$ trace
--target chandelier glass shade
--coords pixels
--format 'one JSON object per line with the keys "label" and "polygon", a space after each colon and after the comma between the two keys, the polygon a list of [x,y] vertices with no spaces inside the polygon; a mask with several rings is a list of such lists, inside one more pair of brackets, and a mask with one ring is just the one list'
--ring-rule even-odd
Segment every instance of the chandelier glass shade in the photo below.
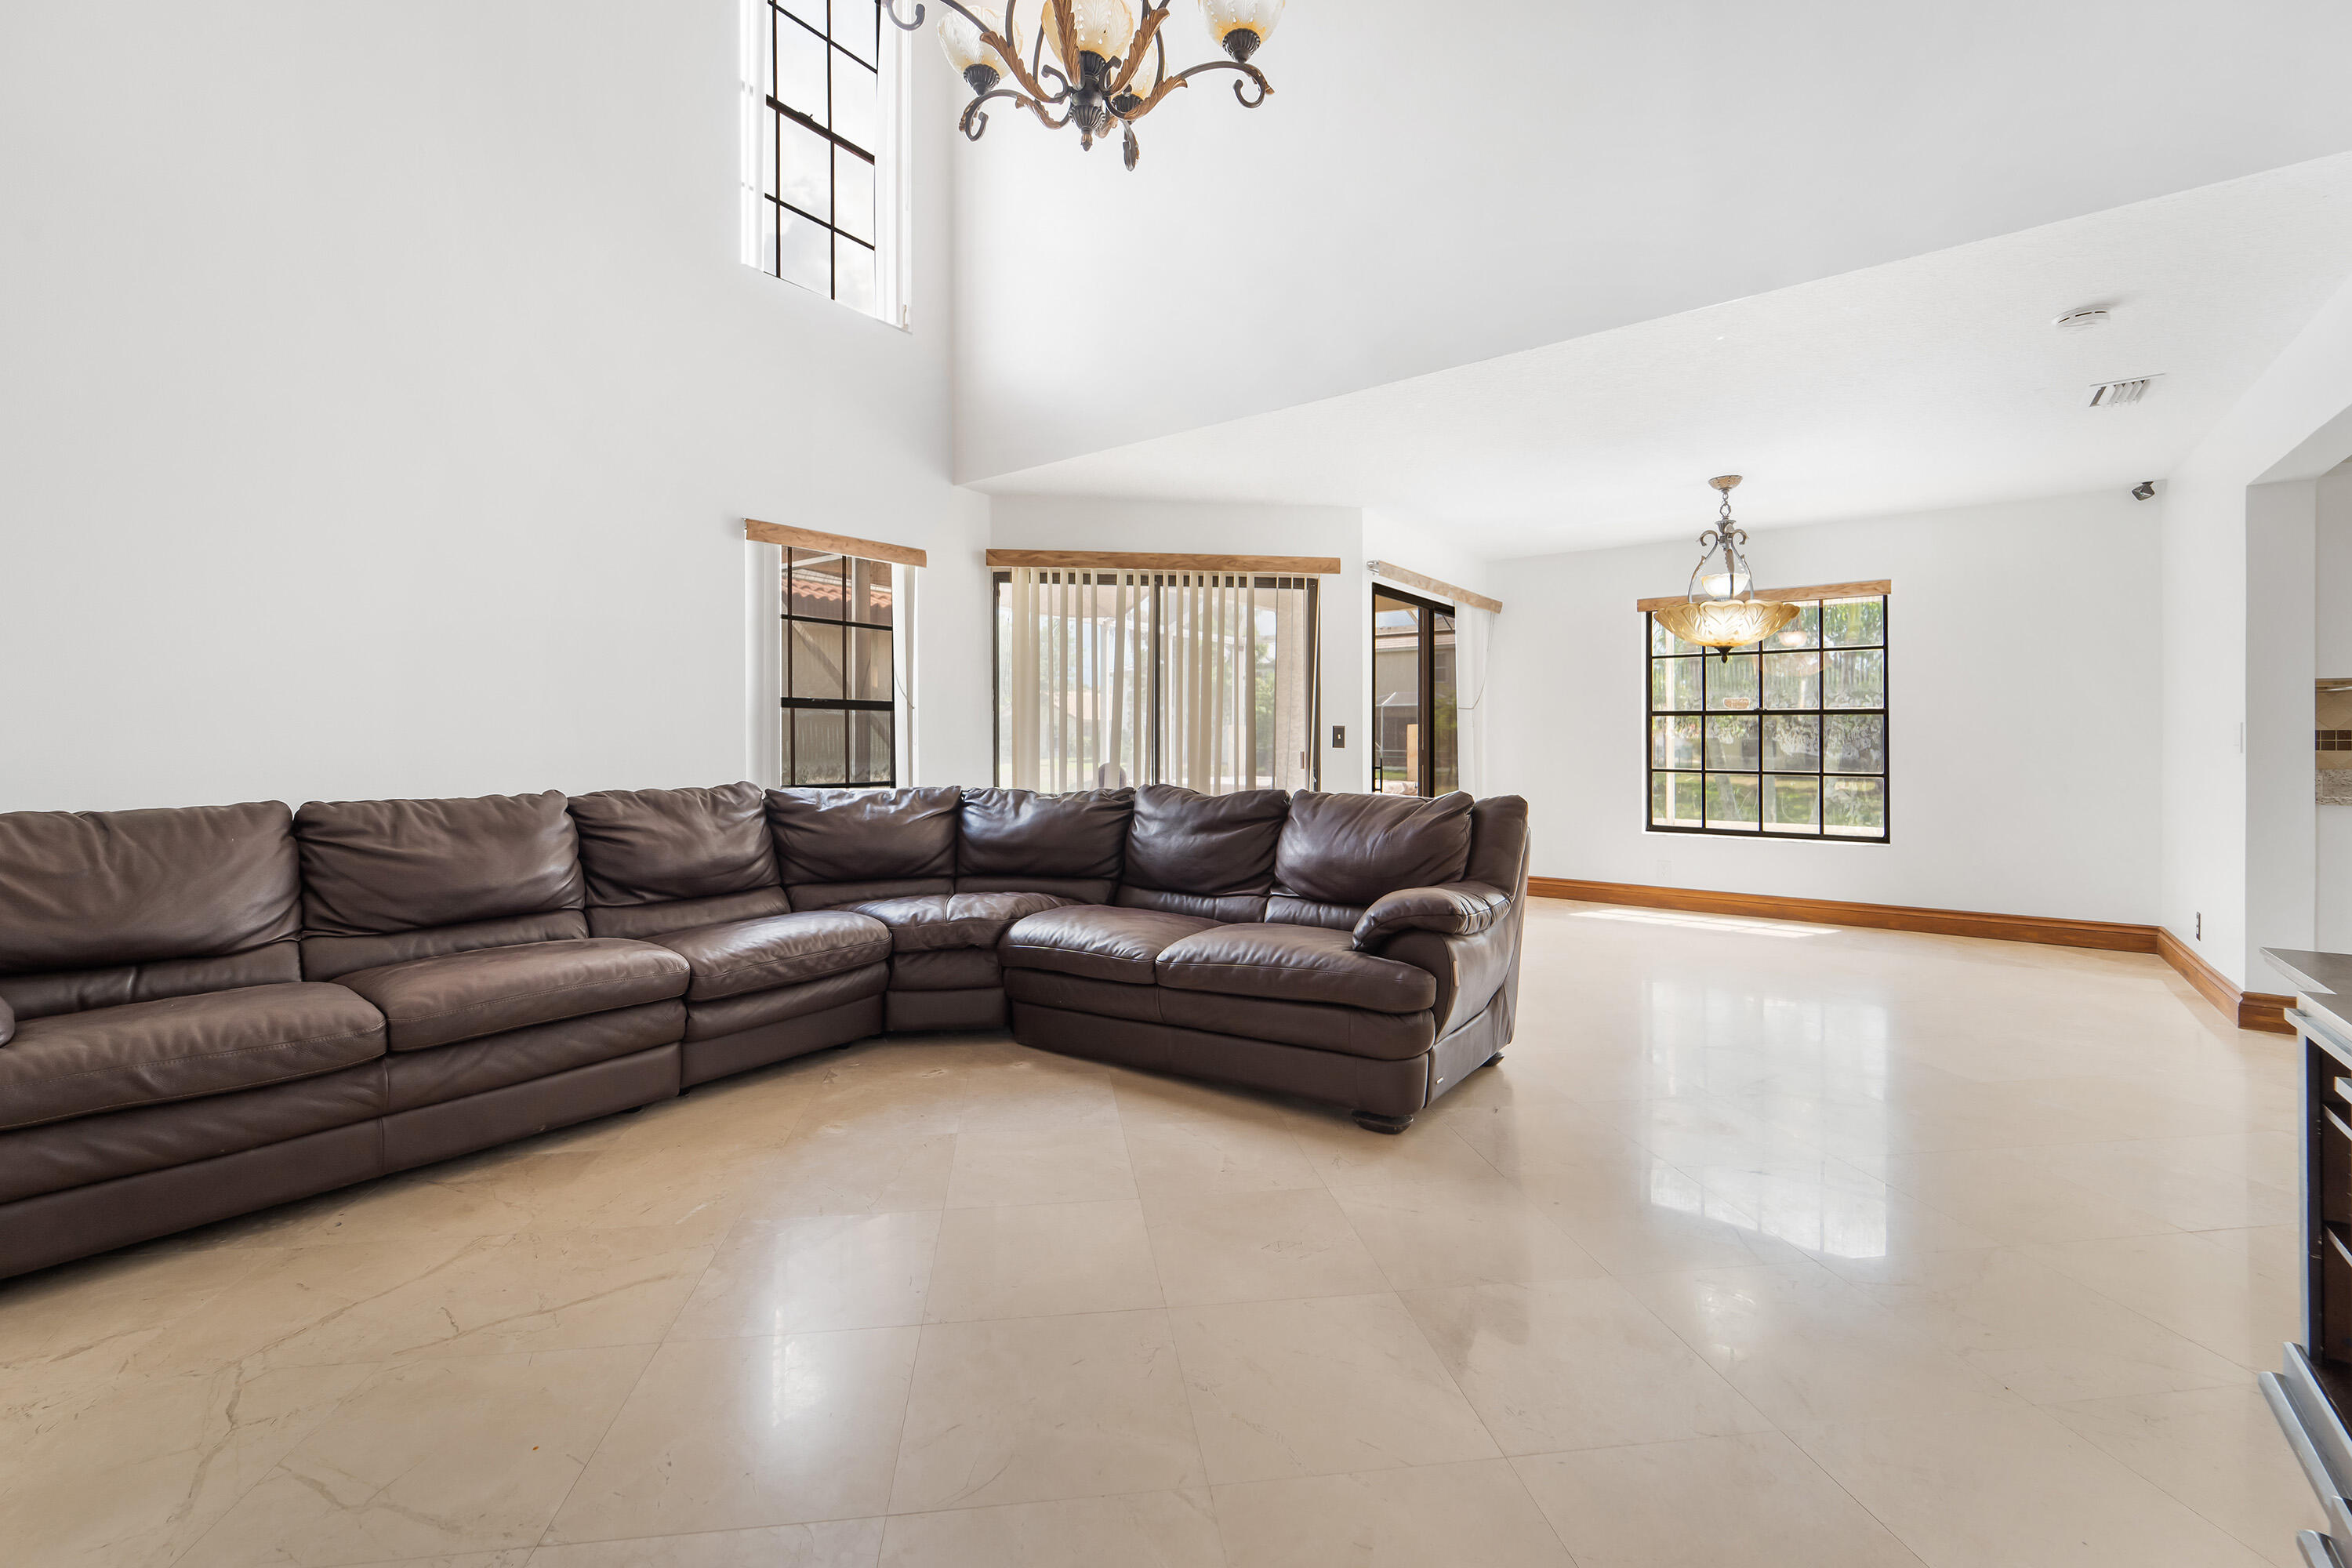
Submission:
{"label": "chandelier glass shade", "polygon": [[1657,621],[1685,643],[1725,650],[1756,644],[1785,626],[1801,614],[1797,605],[1756,600],[1752,595],[1752,580],[1743,551],[1748,537],[1733,520],[1729,492],[1742,479],[1729,474],[1708,481],[1722,495],[1717,524],[1700,537],[1703,556],[1692,574],[1685,602],[1667,605],[1654,612]]}
{"label": "chandelier glass shade", "polygon": [[1175,0],[1140,0],[1140,16],[1131,0],[1036,0],[1034,21],[1024,21],[1022,0],[1008,0],[1003,11],[958,0],[926,0],[914,5],[911,20],[900,19],[898,0],[875,0],[894,25],[910,32],[922,25],[929,2],[943,6],[940,37],[950,64],[973,90],[959,125],[969,139],[978,141],[988,125],[987,104],[1002,100],[1030,112],[1049,130],[1076,125],[1084,149],[1116,133],[1122,142],[1126,166],[1133,170],[1140,155],[1134,123],[1194,77],[1212,71],[1235,71],[1234,96],[1244,107],[1257,108],[1274,89],[1251,59],[1270,37],[1286,0],[1198,0],[1209,31],[1229,58],[1171,72],[1163,27]]}

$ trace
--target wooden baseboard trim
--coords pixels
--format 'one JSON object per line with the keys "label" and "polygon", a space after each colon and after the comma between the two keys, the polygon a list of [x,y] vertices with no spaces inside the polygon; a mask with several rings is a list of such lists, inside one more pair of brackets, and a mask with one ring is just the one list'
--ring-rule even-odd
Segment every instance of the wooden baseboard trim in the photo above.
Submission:
{"label": "wooden baseboard trim", "polygon": [[1710,890],[1530,877],[1528,887],[1533,896],[1698,912],[2153,954],[2160,956],[2237,1027],[2271,1033],[2294,1033],[2284,1016],[2293,997],[2241,991],[2167,929],[2157,926],[1734,893]]}

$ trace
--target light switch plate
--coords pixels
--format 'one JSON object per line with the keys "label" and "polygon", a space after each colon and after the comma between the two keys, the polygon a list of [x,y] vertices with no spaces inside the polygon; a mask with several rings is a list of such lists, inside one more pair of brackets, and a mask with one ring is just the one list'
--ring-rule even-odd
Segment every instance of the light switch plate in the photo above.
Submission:
{"label": "light switch plate", "polygon": [[1331,731],[1331,746],[1335,749],[1346,749],[1346,727],[1342,725],[1333,725]]}

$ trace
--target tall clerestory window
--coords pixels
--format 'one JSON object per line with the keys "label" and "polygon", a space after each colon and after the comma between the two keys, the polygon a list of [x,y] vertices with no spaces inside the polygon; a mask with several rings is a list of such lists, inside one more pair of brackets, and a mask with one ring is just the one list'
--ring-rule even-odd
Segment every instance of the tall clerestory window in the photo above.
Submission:
{"label": "tall clerestory window", "polygon": [[898,28],[883,26],[875,0],[744,0],[744,261],[892,325],[907,325],[904,55]]}

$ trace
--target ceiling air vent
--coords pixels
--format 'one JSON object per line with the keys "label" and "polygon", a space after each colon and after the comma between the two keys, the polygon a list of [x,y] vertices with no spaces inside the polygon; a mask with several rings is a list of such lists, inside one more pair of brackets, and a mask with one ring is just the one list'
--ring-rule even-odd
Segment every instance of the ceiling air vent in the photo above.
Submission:
{"label": "ceiling air vent", "polygon": [[2091,389],[2089,407],[2112,406],[2137,404],[2144,399],[2157,376],[2147,376],[2100,384]]}

